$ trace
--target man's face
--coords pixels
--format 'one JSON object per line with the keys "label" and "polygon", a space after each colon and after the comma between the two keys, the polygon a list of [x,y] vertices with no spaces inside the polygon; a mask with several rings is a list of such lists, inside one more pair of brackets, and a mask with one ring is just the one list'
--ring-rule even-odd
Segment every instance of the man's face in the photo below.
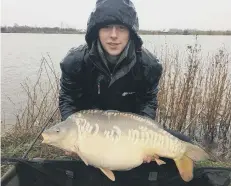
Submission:
{"label": "man's face", "polygon": [[115,56],[120,54],[123,50],[128,42],[129,38],[129,32],[128,28],[122,25],[116,25],[112,24],[114,25],[108,25],[104,27],[99,30],[99,38],[101,43],[103,47],[110,55]]}

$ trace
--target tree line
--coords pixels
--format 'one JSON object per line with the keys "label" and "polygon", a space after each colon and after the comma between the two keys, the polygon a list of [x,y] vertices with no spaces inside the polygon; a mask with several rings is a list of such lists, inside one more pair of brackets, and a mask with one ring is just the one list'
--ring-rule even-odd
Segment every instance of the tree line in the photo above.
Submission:
{"label": "tree line", "polygon": [[[35,33],[54,34],[85,34],[87,30],[83,29],[68,28],[52,27],[40,27],[20,26],[16,24],[13,26],[1,26],[1,33]],[[174,29],[164,30],[139,30],[139,34],[146,35],[231,35],[231,30],[206,30],[186,29],[176,29],[172,28]]]}

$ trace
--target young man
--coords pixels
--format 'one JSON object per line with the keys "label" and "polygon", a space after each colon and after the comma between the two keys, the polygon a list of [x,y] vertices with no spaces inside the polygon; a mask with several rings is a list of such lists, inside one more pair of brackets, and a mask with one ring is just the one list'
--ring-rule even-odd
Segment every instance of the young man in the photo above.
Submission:
{"label": "young man", "polygon": [[59,106],[63,121],[70,115],[78,110],[95,108],[109,110],[115,110],[131,112],[150,117],[155,120],[157,105],[158,84],[162,73],[162,67],[157,58],[147,50],[142,47],[142,39],[137,35],[138,27],[138,20],[136,12],[132,3],[128,0],[97,0],[95,11],[91,13],[88,24],[86,36],[85,37],[87,44],[70,50],[61,63],[61,69],[62,73]]}
{"label": "young man", "polygon": [[[85,34],[86,44],[77,48],[72,48],[60,64],[62,73],[60,85],[61,85],[59,101],[59,107],[63,121],[74,112],[85,109],[92,109],[115,110],[134,113],[146,116],[155,119],[156,115],[157,103],[158,86],[162,73],[162,66],[154,55],[142,46],[143,42],[137,32],[139,28],[137,14],[133,5],[129,0],[97,0],[95,11],[91,13],[88,23],[86,35]],[[168,131],[182,139],[186,139],[185,137],[168,130]],[[150,162],[151,157],[147,157],[144,161]]]}

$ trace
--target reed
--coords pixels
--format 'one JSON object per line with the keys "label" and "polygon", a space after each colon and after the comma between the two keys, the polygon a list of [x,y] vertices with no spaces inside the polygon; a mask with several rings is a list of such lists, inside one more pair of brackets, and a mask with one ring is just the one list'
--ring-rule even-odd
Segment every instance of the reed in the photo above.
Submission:
{"label": "reed", "polygon": [[193,140],[197,141],[201,144],[208,150],[214,153],[221,158],[230,159],[231,155],[229,150],[231,142],[231,101],[230,97],[231,91],[231,61],[230,54],[224,49],[219,49],[218,52],[204,59],[202,58],[200,46],[197,43],[193,46],[187,46],[187,56],[183,58],[185,60],[180,59],[179,51],[175,52],[174,56],[171,56],[166,49],[165,55],[161,55],[161,59],[164,68],[163,75],[160,81],[159,92],[158,97],[159,103],[157,119],[164,128],[170,128],[181,132],[190,136]]}
{"label": "reed", "polygon": [[[2,156],[15,157],[22,156],[26,149],[32,141],[42,128],[45,122],[49,119],[50,125],[60,120],[60,114],[58,111],[51,119],[51,116],[55,109],[57,109],[58,105],[59,78],[59,74],[55,72],[53,63],[48,53],[47,57],[42,57],[40,65],[38,71],[37,76],[37,80],[31,84],[29,77],[25,82],[21,83],[22,90],[26,97],[26,101],[22,110],[18,110],[15,114],[15,125],[5,132],[2,136],[1,140]],[[40,154],[44,151],[40,151]]]}

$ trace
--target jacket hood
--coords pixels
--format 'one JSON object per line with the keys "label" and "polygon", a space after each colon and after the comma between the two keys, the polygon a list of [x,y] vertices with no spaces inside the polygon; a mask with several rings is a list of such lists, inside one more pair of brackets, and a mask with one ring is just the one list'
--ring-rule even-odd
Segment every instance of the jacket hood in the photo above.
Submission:
{"label": "jacket hood", "polygon": [[140,37],[137,33],[139,29],[139,23],[137,13],[133,4],[130,0],[97,0],[96,5],[94,10],[90,15],[87,25],[87,29],[85,37],[85,39],[89,47],[90,48],[91,48],[92,42],[98,38],[98,32],[100,28],[108,24],[114,24],[112,23],[122,24],[126,26],[127,26],[130,31],[130,37],[134,40],[136,48],[136,49],[140,50],[141,47],[143,43],[141,38]]}

